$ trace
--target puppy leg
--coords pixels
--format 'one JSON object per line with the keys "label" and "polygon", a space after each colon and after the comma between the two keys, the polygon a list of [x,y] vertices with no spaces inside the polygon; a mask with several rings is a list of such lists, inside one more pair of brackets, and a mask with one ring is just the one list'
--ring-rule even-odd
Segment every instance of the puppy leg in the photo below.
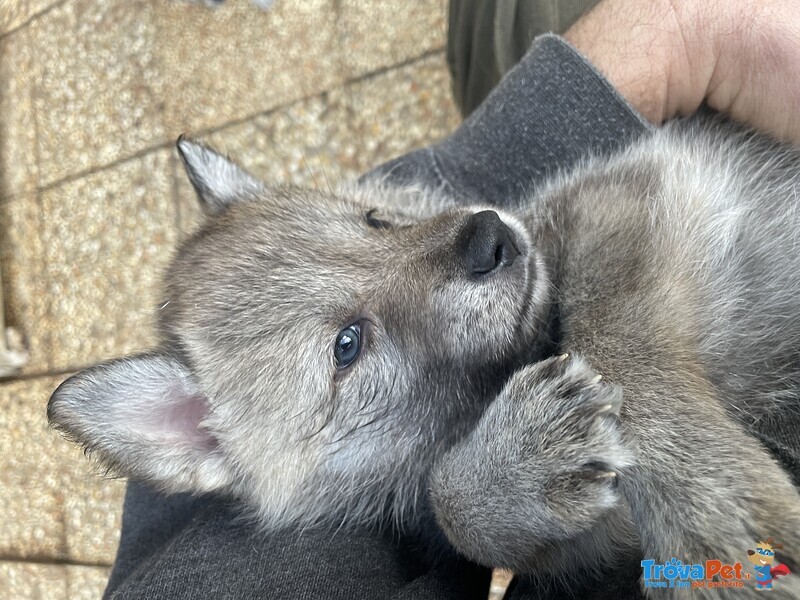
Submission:
{"label": "puppy leg", "polygon": [[[625,385],[626,399],[621,416],[626,433],[636,453],[635,463],[620,472],[620,488],[628,500],[642,544],[644,557],[660,565],[674,558],[685,564],[715,559],[728,564],[742,563],[742,573],[755,577],[745,553],[760,540],[772,537],[785,546],[784,557],[796,565],[800,556],[800,497],[787,475],[761,445],[730,417],[705,380],[683,369],[649,369],[642,367],[630,385]],[[744,580],[744,588],[694,588],[691,593],[700,598],[756,598],[755,582]],[[800,598],[800,577],[790,576],[775,581],[772,598]],[[652,592],[659,597],[680,598],[684,589],[658,590]]]}
{"label": "puppy leg", "polygon": [[618,420],[622,397],[620,388],[604,383],[582,359],[556,357],[521,369],[513,376],[497,399],[490,405],[475,430],[435,465],[431,481],[432,498],[437,517],[449,539],[463,554],[486,565],[508,567],[523,573],[535,570],[560,571],[564,563],[587,565],[598,559],[611,560],[636,548],[618,491],[618,472],[632,464],[632,453],[625,447]]}

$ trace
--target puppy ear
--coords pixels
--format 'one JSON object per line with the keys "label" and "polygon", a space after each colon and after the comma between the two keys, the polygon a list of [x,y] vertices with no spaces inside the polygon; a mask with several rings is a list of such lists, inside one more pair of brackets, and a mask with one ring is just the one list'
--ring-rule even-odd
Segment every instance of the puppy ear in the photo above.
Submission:
{"label": "puppy ear", "polygon": [[181,136],[177,142],[177,149],[182,160],[189,179],[197,193],[204,211],[208,214],[217,214],[233,203],[243,198],[256,194],[265,189],[264,184],[247,172],[233,161],[223,156],[211,148],[200,143],[189,140]]}
{"label": "puppy ear", "polygon": [[233,473],[218,447],[216,437],[206,426],[211,406],[186,368],[176,359],[164,354],[147,354],[111,361],[88,369],[68,379],[57,388],[48,402],[48,419],[51,425],[98,456],[101,462],[119,474],[143,480],[167,492],[191,491],[206,492],[224,488],[232,483]]}

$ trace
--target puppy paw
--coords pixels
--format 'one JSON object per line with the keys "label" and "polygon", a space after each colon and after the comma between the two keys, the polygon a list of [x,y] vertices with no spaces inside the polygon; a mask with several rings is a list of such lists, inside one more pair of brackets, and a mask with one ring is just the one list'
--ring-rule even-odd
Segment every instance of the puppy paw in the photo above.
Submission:
{"label": "puppy paw", "polygon": [[515,374],[504,391],[508,405],[508,422],[521,440],[519,458],[531,473],[536,473],[536,483],[541,497],[554,514],[565,521],[589,521],[618,502],[618,482],[625,468],[633,464],[633,455],[625,443],[619,419],[622,402],[622,389],[607,382],[579,356],[562,355],[528,366]]}

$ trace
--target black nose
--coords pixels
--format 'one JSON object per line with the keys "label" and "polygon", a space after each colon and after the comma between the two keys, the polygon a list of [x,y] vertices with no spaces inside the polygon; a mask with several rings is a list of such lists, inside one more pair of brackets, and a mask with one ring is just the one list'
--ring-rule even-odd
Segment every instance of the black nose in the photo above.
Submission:
{"label": "black nose", "polygon": [[510,266],[519,254],[515,237],[513,233],[494,211],[487,210],[473,214],[468,220],[464,230],[464,234],[466,241],[464,258],[469,273],[474,276],[486,275],[502,267]]}

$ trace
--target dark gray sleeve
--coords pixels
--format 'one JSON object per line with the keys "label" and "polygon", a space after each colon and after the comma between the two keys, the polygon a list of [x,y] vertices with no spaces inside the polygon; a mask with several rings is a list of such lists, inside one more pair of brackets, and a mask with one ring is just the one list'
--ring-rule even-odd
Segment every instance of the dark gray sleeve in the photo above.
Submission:
{"label": "dark gray sleeve", "polygon": [[[263,535],[220,500],[210,498],[162,497],[137,484],[130,484],[126,498],[122,538],[105,598],[280,598],[284,600],[375,598],[415,599],[486,598],[487,571],[458,560],[443,561],[435,569],[415,562],[413,547],[397,539],[368,531],[333,534],[325,531],[285,532]],[[502,204],[527,192],[549,174],[572,165],[587,153],[609,153],[648,130],[645,122],[578,53],[557,36],[538,37],[529,52],[479,108],[449,137],[435,146],[406,155],[374,170],[365,177],[383,176],[397,183],[419,182],[446,189],[462,199]]]}
{"label": "dark gray sleeve", "polygon": [[424,182],[435,188],[440,188],[465,201],[486,202],[501,206],[531,192],[537,184],[560,169],[567,169],[588,154],[606,155],[618,149],[649,130],[650,126],[619,94],[588,61],[559,36],[547,34],[536,38],[521,62],[512,69],[478,109],[450,136],[438,144],[395,159],[371,172],[364,177],[386,177],[399,184]]}
{"label": "dark gray sleeve", "polygon": [[137,483],[130,483],[127,489],[120,549],[104,596],[106,600],[131,600],[212,598],[216,600],[269,599],[292,600],[351,600],[355,598],[394,600],[486,600],[490,572],[455,556],[430,563],[420,551],[419,541],[390,532],[307,529],[301,532],[293,530],[265,533],[236,506],[216,498],[193,498],[188,495],[162,496]]}

